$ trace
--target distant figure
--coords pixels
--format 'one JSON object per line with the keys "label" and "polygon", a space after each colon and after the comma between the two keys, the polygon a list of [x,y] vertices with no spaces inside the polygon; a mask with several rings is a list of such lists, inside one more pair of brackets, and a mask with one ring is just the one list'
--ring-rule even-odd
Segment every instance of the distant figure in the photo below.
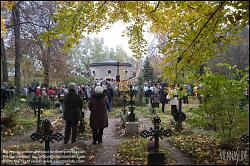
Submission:
{"label": "distant figure", "polygon": [[171,114],[173,117],[177,114],[178,110],[177,111],[178,101],[178,96],[177,91],[174,87],[174,85],[172,85],[169,89],[167,98],[171,99],[170,100],[171,110]]}
{"label": "distant figure", "polygon": [[78,123],[81,117],[81,112],[83,105],[83,103],[81,97],[76,92],[76,87],[75,83],[70,83],[69,86],[69,92],[65,95],[64,99],[64,103],[65,109],[63,113],[63,117],[66,122],[65,133],[64,143],[67,144],[71,133],[71,127],[72,129],[72,143],[76,142],[76,138],[77,130]]}
{"label": "distant figure", "polygon": [[59,91],[58,97],[60,104],[60,112],[61,114],[64,110],[64,98],[66,94],[66,88],[65,90],[64,86],[62,86],[60,92]]}
{"label": "distant figure", "polygon": [[113,100],[114,90],[111,85],[110,82],[107,87],[107,91],[109,102],[109,108],[108,106],[109,110],[107,111],[111,112],[112,110],[112,106]]}
{"label": "distant figure", "polygon": [[48,93],[49,99],[50,101],[54,101],[55,96],[55,92],[52,87],[50,87]]}
{"label": "distant figure", "polygon": [[145,86],[144,89],[145,99],[147,105],[149,103],[149,99],[152,94],[152,90],[151,90],[149,85],[147,86]]}
{"label": "distant figure", "polygon": [[89,85],[88,84],[85,88],[85,94],[87,101],[88,101],[91,96],[91,86]]}
{"label": "distant figure", "polygon": [[165,108],[165,104],[169,103],[168,102],[167,97],[167,93],[165,91],[166,86],[167,88],[167,84],[166,83],[162,83],[159,91],[160,98],[160,102],[162,105],[162,111],[164,114]]}
{"label": "distant figure", "polygon": [[90,116],[90,127],[92,128],[92,132],[93,138],[92,144],[97,144],[97,142],[98,140],[98,143],[102,143],[103,128],[108,127],[108,116],[107,112],[108,108],[108,98],[103,92],[103,88],[100,86],[96,86],[94,90],[94,92],[91,97],[88,104],[89,110],[91,111]]}
{"label": "distant figure", "polygon": [[153,92],[151,96],[151,101],[150,99],[151,103],[150,101],[151,105],[151,107],[154,108],[159,108],[159,102],[160,104],[159,98],[160,98],[159,94],[159,90],[157,86],[155,85],[157,84],[153,85],[153,89],[152,92]]}
{"label": "distant figure", "polygon": [[1,109],[5,109],[4,108],[7,101],[8,95],[8,89],[7,82],[4,82],[2,87],[1,85]]}
{"label": "distant figure", "polygon": [[42,96],[42,92],[40,86],[37,86],[35,93],[36,98],[37,97],[41,97]]}

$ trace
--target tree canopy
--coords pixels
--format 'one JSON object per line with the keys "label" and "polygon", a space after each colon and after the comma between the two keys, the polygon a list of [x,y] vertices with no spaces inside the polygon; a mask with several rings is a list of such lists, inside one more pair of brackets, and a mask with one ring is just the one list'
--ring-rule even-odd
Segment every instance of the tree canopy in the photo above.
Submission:
{"label": "tree canopy", "polygon": [[[42,12],[48,21],[44,24],[39,23],[44,19],[38,19],[38,24],[40,28],[32,28],[32,33],[37,33],[35,39],[39,45],[41,38],[47,45],[44,52],[45,58],[43,62],[44,70],[44,74],[48,76],[50,64],[48,62],[52,51],[53,41],[61,41],[60,45],[63,45],[66,53],[79,44],[81,39],[85,37],[90,33],[99,32],[104,28],[108,28],[117,21],[121,21],[126,25],[126,29],[123,34],[128,36],[130,46],[136,58],[140,58],[147,54],[146,41],[144,35],[146,26],[149,26],[148,32],[152,33],[158,37],[158,41],[157,48],[164,57],[161,65],[163,68],[163,76],[168,80],[174,80],[176,74],[181,75],[187,79],[192,79],[200,74],[207,62],[217,54],[223,51],[230,44],[234,43],[238,37],[238,32],[249,25],[249,1],[57,1],[52,4],[51,8],[44,5],[46,11]],[[21,29],[29,26],[37,27],[34,17],[29,15],[32,21],[28,18],[21,15],[21,22]],[[0,9],[11,9],[13,3],[0,2],[4,6]],[[26,2],[25,5],[30,6],[30,10],[33,11],[38,3],[34,2]],[[1,24],[3,24],[2,13],[1,15]],[[172,67],[178,68],[177,73]],[[24,9],[29,11],[29,7]],[[31,7],[33,3],[35,7]],[[21,3],[21,1],[14,3]]]}
{"label": "tree canopy", "polygon": [[64,38],[66,42],[66,48],[72,48],[74,44],[79,42],[79,39],[92,32],[99,32],[103,27],[108,28],[114,23],[120,20],[129,25],[123,34],[129,36],[129,44],[134,53],[134,57],[142,57],[146,52],[146,41],[143,34],[144,30],[143,28],[146,24],[150,24],[150,32],[162,36],[163,43],[159,43],[158,47],[166,57],[163,63],[171,65],[164,66],[165,77],[171,77],[173,65],[177,63],[178,56],[178,68],[181,70],[187,70],[193,73],[200,70],[201,66],[203,65],[219,51],[218,47],[218,43],[223,43],[223,46],[233,42],[237,32],[248,24],[249,12],[248,8],[249,6],[249,1],[158,1],[80,1],[61,1],[57,3],[57,11],[54,18],[57,25],[52,31],[43,34],[52,36],[55,38]]}

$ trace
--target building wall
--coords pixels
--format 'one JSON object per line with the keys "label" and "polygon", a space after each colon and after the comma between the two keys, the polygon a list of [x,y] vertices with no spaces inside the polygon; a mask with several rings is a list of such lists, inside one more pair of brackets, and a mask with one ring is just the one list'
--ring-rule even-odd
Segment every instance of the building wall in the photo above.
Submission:
{"label": "building wall", "polygon": [[[91,76],[93,76],[96,78],[94,79],[100,79],[98,80],[102,79],[105,80],[107,78],[114,78],[112,79],[116,80],[117,70],[117,66],[93,66],[91,67],[90,68],[91,72]],[[124,66],[120,66],[119,69],[120,79],[123,80],[127,79],[133,76],[132,71],[132,67]],[[111,74],[108,74],[108,70],[110,69],[112,71]],[[126,75],[125,73],[126,69],[128,71]],[[95,76],[93,73],[93,71],[95,71]]]}

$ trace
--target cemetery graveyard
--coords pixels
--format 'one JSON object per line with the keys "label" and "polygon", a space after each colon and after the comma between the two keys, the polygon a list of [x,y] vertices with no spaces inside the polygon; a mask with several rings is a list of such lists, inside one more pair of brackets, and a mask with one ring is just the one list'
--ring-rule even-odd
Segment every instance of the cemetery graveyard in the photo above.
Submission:
{"label": "cemetery graveyard", "polygon": [[249,165],[249,1],[244,1],[1,1],[1,165]]}

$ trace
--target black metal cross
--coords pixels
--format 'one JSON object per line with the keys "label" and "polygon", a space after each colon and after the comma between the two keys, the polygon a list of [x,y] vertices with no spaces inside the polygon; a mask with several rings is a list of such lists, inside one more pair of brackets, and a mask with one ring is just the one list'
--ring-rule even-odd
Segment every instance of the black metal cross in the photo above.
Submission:
{"label": "black metal cross", "polygon": [[162,135],[163,136],[167,137],[171,136],[171,130],[169,129],[164,130],[164,129],[162,126],[160,129],[160,125],[161,121],[159,117],[157,115],[155,118],[154,116],[152,123],[153,121],[154,128],[151,127],[149,131],[147,130],[145,130],[141,131],[140,136],[144,138],[151,137],[150,139],[151,141],[154,137],[155,145],[155,153],[159,153],[159,138],[163,139]]}
{"label": "black metal cross", "polygon": [[50,165],[50,161],[49,163],[50,157],[50,142],[53,143],[53,140],[59,141],[63,139],[63,135],[60,133],[54,133],[53,129],[52,131],[52,126],[49,120],[47,119],[45,119],[42,124],[42,129],[41,131],[37,131],[30,136],[31,139],[35,141],[41,140],[40,141],[40,143],[45,142],[46,159],[47,160],[46,165]]}

